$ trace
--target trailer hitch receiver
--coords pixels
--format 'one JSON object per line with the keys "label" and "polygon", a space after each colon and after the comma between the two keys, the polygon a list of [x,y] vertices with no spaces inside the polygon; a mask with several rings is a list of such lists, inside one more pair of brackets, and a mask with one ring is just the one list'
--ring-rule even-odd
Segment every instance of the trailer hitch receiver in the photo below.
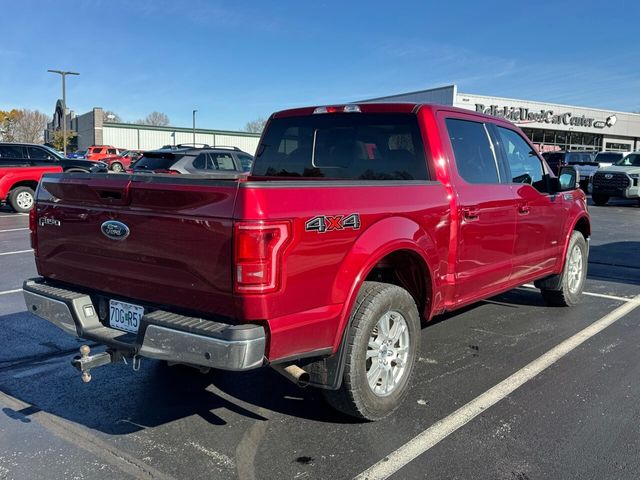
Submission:
{"label": "trailer hitch receiver", "polygon": [[98,353],[94,355],[90,355],[90,348],[87,344],[80,347],[80,356],[75,356],[71,362],[72,365],[81,372],[82,381],[86,383],[90,382],[92,378],[90,371],[91,369],[117,362],[124,358],[124,354],[120,351],[108,349],[104,352]]}

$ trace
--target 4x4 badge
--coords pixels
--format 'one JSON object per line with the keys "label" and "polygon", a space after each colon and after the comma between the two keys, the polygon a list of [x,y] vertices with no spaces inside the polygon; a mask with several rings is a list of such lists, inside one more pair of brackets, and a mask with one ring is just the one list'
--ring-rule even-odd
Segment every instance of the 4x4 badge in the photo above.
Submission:
{"label": "4x4 badge", "polygon": [[324,233],[330,231],[339,231],[349,229],[358,230],[361,224],[359,214],[356,213],[348,215],[339,215],[327,216],[323,215],[314,217],[308,220],[305,224],[305,231],[316,231],[320,233]]}

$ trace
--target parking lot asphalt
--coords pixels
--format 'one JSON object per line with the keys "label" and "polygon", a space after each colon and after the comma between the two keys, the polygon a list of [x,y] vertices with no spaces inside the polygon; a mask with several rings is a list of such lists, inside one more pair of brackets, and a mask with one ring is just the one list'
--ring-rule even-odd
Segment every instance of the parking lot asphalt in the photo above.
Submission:
{"label": "parking lot asphalt", "polygon": [[[314,389],[299,389],[269,368],[238,374],[217,371],[204,376],[194,370],[144,359],[138,373],[124,363],[93,370],[93,382],[85,385],[68,362],[82,343],[25,311],[20,287],[23,279],[36,275],[29,244],[28,217],[0,211],[0,479],[77,478],[245,479],[377,478],[373,465],[391,465],[390,478],[487,479],[635,479],[640,477],[640,367],[640,309],[636,297],[640,292],[640,206],[633,202],[614,201],[608,207],[590,207],[593,221],[589,273],[582,304],[570,309],[546,308],[537,290],[524,287],[435,319],[422,330],[422,350],[410,395],[397,413],[378,423],[361,423],[333,412]],[[533,363],[577,336],[583,340],[512,391],[495,389],[516,374],[531,372]],[[498,394],[494,403],[469,415],[476,399]],[[611,324],[597,334],[579,336],[589,327],[615,317]],[[444,436],[436,434],[453,425]]]}

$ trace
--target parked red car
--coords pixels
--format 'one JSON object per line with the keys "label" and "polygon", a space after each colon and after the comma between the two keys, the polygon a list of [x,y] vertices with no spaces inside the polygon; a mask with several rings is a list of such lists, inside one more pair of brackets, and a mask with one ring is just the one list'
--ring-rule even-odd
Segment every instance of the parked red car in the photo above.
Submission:
{"label": "parked red car", "polygon": [[375,421],[398,407],[408,391],[419,353],[422,321],[533,281],[549,305],[568,306],[578,303],[586,277],[590,222],[584,193],[577,188],[577,172],[571,167],[561,167],[557,179],[524,134],[508,121],[453,107],[412,104],[362,104],[293,109],[272,115],[258,146],[251,175],[208,178],[200,175],[56,175],[43,178],[31,224],[39,278],[24,282],[27,308],[73,335],[109,346],[109,351],[91,355],[87,347],[74,362],[88,382],[92,368],[127,357],[135,361],[147,357],[208,368],[244,370],[269,365],[299,384],[320,387],[333,407],[354,416]]}
{"label": "parked red car", "polygon": [[11,206],[13,210],[19,213],[25,213],[31,210],[35,203],[35,191],[40,180],[43,174],[48,173],[59,173],[63,171],[61,166],[48,166],[44,167],[36,166],[29,166],[26,164],[16,164],[15,161],[9,161],[3,160],[2,153],[2,149],[0,146],[0,203],[7,203]]}
{"label": "parked red car", "polygon": [[85,159],[93,161],[99,161],[106,157],[113,156],[118,156],[123,150],[111,146],[105,145],[95,145],[88,148],[85,155]]}
{"label": "parked red car", "polygon": [[117,155],[110,155],[101,159],[100,161],[106,164],[108,170],[116,172],[122,172],[130,168],[132,164],[136,162],[143,154],[143,150],[126,150]]}

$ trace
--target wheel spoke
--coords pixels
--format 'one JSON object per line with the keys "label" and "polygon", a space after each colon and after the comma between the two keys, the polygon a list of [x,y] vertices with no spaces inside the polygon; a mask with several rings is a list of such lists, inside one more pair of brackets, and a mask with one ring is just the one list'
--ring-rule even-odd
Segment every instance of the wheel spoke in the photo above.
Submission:
{"label": "wheel spoke", "polygon": [[385,337],[389,337],[390,326],[389,322],[390,316],[388,313],[382,317],[378,323],[379,327],[380,325],[381,332],[384,336]]}
{"label": "wheel spoke", "polygon": [[400,325],[396,324],[398,327],[395,332],[391,339],[392,339],[392,345],[395,345],[400,339],[400,338],[405,331],[406,330],[406,326],[404,323]]}
{"label": "wheel spoke", "polygon": [[366,358],[368,359],[370,358],[377,357],[378,355],[378,350],[367,350],[366,354]]}
{"label": "wheel spoke", "polygon": [[370,387],[373,391],[377,385],[380,375],[381,365],[375,361],[371,368],[367,373],[367,379]]}
{"label": "wheel spoke", "polygon": [[383,393],[388,393],[391,385],[390,384],[390,370],[385,368],[383,368],[381,374],[380,379],[381,377],[381,389]]}
{"label": "wheel spoke", "polygon": [[368,348],[373,349],[379,349],[381,345],[381,342],[378,342],[376,337],[376,340],[372,340],[371,338],[369,339]]}

